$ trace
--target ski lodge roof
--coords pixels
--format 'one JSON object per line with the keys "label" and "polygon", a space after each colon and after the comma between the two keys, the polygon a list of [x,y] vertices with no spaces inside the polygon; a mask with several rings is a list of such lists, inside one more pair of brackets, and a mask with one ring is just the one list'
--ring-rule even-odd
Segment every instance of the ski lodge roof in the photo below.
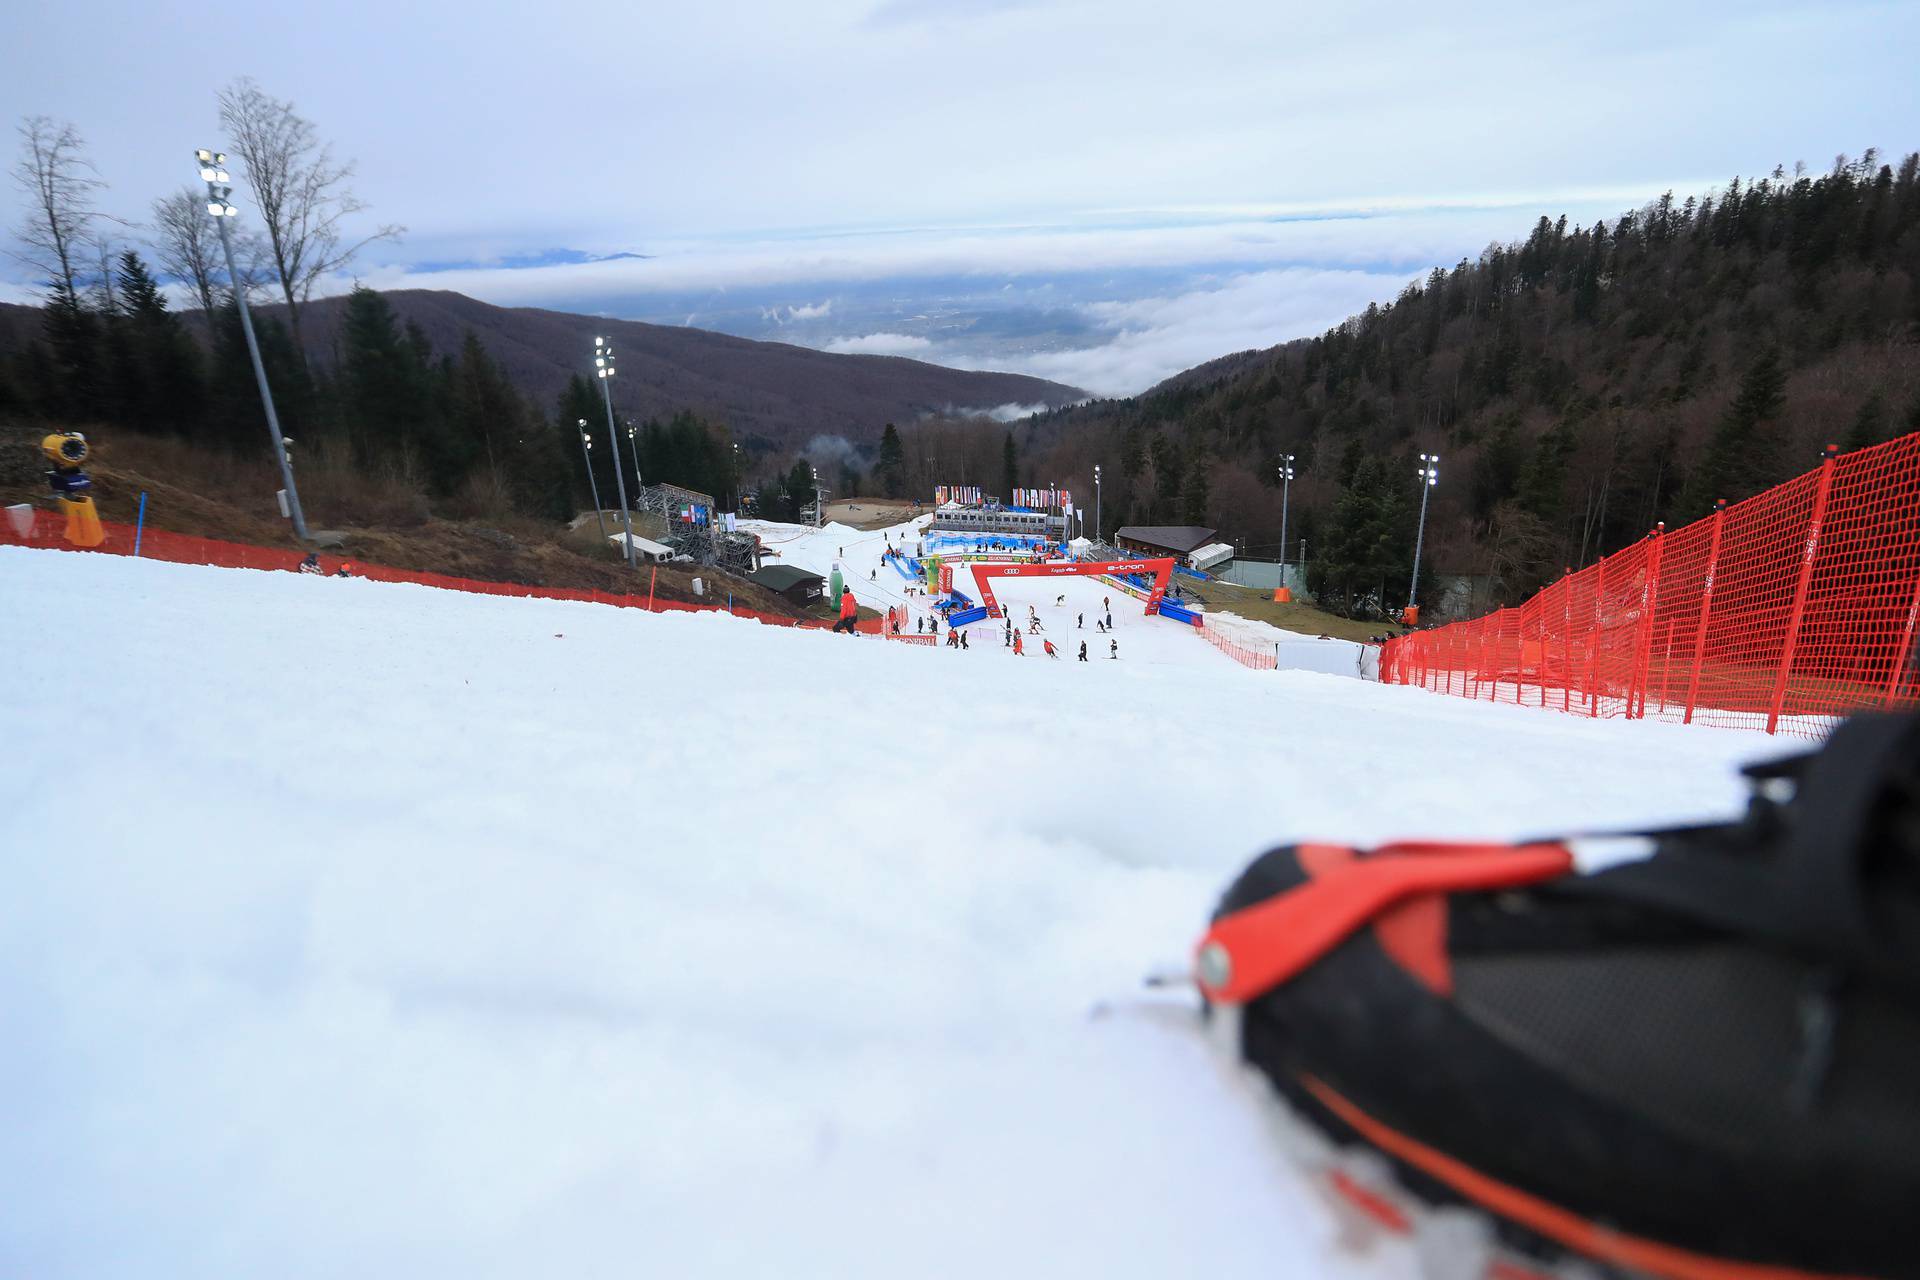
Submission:
{"label": "ski lodge roof", "polygon": [[1128,526],[1118,530],[1115,536],[1118,541],[1184,556],[1214,540],[1217,530],[1194,526]]}
{"label": "ski lodge roof", "polygon": [[748,575],[749,580],[776,593],[784,594],[799,586],[823,583],[824,579],[819,575],[791,565],[769,564]]}

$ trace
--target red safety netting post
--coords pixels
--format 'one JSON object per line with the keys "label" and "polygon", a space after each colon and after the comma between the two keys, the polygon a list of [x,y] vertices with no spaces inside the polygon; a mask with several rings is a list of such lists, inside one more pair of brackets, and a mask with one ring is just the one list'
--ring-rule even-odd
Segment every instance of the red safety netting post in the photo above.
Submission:
{"label": "red safety netting post", "polygon": [[1920,574],[1916,574],[1914,586],[1905,615],[1905,620],[1900,642],[1893,651],[1882,703],[1883,708],[1891,709],[1898,698],[1901,674],[1908,671],[1908,658],[1915,654],[1914,645],[1916,622],[1920,620]]}
{"label": "red safety netting post", "polygon": [[1658,602],[1658,582],[1665,528],[1661,521],[1651,536],[1647,563],[1644,573],[1634,661],[1629,680],[1626,718],[1645,718],[1646,691],[1649,680],[1654,615]]}
{"label": "red safety netting post", "polygon": [[1594,563],[1593,618],[1589,633],[1589,658],[1586,685],[1589,718],[1597,717],[1599,713],[1599,664],[1603,618],[1605,574],[1606,560],[1602,559]]}
{"label": "red safety netting post", "polygon": [[1783,706],[1801,630],[1824,518],[1831,489],[1837,447],[1829,445],[1820,471],[1800,562],[1798,577],[1764,731],[1771,734],[1776,731]]}
{"label": "red safety netting post", "polygon": [[1710,544],[1702,592],[1702,603],[1696,632],[1691,673],[1682,723],[1691,723],[1696,710],[1705,650],[1710,624],[1726,519],[1726,500],[1718,499],[1715,505]]}
{"label": "red safety netting post", "polygon": [[1659,713],[1664,716],[1668,705],[1667,701],[1669,678],[1671,672],[1673,636],[1676,620],[1669,618],[1666,627],[1662,650],[1659,701]]}

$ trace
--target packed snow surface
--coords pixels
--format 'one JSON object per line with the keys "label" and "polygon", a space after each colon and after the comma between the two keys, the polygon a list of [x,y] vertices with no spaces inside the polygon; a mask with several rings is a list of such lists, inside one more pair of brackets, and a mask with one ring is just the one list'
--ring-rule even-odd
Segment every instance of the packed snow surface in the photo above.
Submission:
{"label": "packed snow surface", "polygon": [[[1408,1252],[1341,1253],[1332,1221],[1268,1138],[1257,1092],[1216,1064],[1184,1008],[1142,1004],[1139,975],[1186,954],[1222,885],[1260,849],[1297,837],[1500,836],[1711,817],[1739,804],[1732,765],[1779,749],[1760,735],[1569,717],[1304,672],[1254,673],[1115,596],[1121,661],[1016,659],[983,629],[966,653],[700,616],[468,595],[419,587],[0,548],[0,718],[11,748],[0,786],[0,1275],[30,1277],[1023,1276],[1402,1277],[1416,1270]],[[1064,611],[1028,594],[1055,636]]]}

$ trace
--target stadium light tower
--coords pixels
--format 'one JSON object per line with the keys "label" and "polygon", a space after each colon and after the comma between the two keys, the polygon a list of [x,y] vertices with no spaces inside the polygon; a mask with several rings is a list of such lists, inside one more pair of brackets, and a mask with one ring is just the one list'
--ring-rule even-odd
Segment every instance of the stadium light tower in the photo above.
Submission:
{"label": "stadium light tower", "polygon": [[1101,515],[1101,486],[1102,474],[1100,465],[1095,463],[1093,471],[1096,494],[1096,518],[1095,541],[1103,540],[1104,533]]}
{"label": "stadium light tower", "polygon": [[1277,470],[1283,485],[1283,498],[1282,521],[1280,544],[1280,586],[1286,586],[1286,556],[1290,487],[1290,483],[1294,476],[1293,463],[1296,455],[1288,454],[1284,456]]}
{"label": "stadium light tower", "polygon": [[643,487],[642,474],[637,452],[636,432],[631,419],[625,419],[626,434],[630,445],[630,451],[636,475],[636,501],[640,495],[639,491]]}
{"label": "stadium light tower", "polygon": [[595,371],[602,387],[610,442],[615,454],[614,469],[625,530],[624,557],[630,569],[634,564],[634,548],[632,540],[631,514],[624,489],[624,473],[619,470],[617,459],[617,436],[611,400],[611,379],[615,373],[614,355],[608,338],[595,336]]}
{"label": "stadium light tower", "polygon": [[1417,474],[1421,481],[1422,497],[1408,604],[1408,610],[1414,609],[1417,604],[1417,588],[1427,506],[1431,488],[1437,486],[1439,455],[1422,453],[1420,459],[1422,464]]}
{"label": "stadium light tower", "polygon": [[283,479],[289,516],[297,537],[306,541],[309,536],[286,448],[249,311],[245,286],[237,270],[228,222],[238,214],[230,198],[232,192],[225,154],[198,148],[196,155],[199,175],[207,185],[207,211],[216,223],[228,268],[230,281],[245,339],[263,403],[274,450]]}
{"label": "stadium light tower", "polygon": [[594,473],[591,451],[592,443],[586,420],[582,418],[577,420],[577,429],[581,439],[585,461],[594,503],[596,518],[602,538],[607,536],[605,523],[597,488],[597,480]]}

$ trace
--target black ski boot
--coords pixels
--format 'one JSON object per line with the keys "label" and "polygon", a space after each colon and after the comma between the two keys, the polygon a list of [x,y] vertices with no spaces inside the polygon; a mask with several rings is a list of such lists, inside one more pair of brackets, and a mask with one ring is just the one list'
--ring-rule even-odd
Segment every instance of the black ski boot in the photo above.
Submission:
{"label": "black ski boot", "polygon": [[1745,818],[1726,825],[1505,845],[1290,846],[1264,854],[1230,888],[1196,956],[1197,976],[1222,1040],[1265,1078],[1300,1121],[1286,1128],[1348,1221],[1413,1235],[1445,1274],[1508,1280],[1538,1276],[1648,1275],[1686,1280],[1803,1280],[1807,1277],[1920,1278],[1920,715],[1850,720],[1818,752],[1747,770],[1756,790]]}

